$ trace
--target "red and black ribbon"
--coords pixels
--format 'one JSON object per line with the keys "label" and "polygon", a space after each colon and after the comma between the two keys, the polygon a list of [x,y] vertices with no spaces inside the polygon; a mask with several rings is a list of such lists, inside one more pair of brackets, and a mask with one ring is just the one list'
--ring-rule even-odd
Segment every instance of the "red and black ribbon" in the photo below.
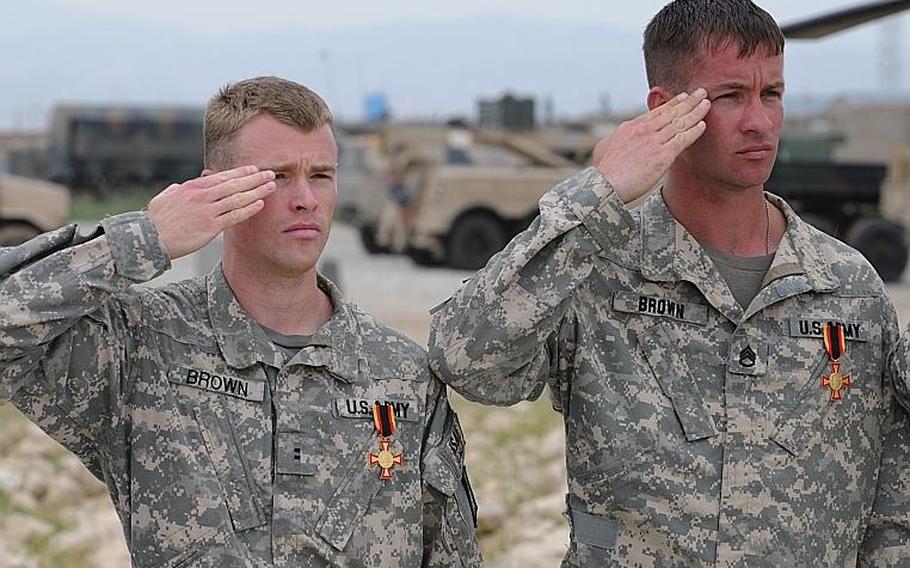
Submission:
{"label": "red and black ribbon", "polygon": [[828,322],[823,331],[823,336],[825,349],[831,361],[834,362],[838,361],[846,350],[846,342],[844,325],[839,323]]}
{"label": "red and black ribbon", "polygon": [[379,435],[383,438],[388,438],[393,434],[396,428],[396,423],[394,409],[392,404],[386,403],[383,404],[377,403],[373,407],[373,414],[374,424]]}

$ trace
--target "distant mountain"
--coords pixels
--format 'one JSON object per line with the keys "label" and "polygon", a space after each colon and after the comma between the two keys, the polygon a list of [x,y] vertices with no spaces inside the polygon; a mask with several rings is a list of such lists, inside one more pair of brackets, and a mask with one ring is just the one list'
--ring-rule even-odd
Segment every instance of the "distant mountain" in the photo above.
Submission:
{"label": "distant mountain", "polygon": [[[4,28],[0,38],[3,86],[0,92],[0,128],[44,125],[49,107],[63,101],[202,104],[224,83],[259,74],[277,74],[303,82],[323,94],[342,118],[359,118],[364,93],[384,90],[397,117],[445,117],[455,113],[474,117],[476,98],[496,95],[506,90],[553,100],[557,115],[573,115],[597,109],[604,96],[616,108],[638,107],[647,93],[640,53],[640,34],[592,23],[588,25],[559,24],[495,15],[447,23],[386,25],[335,30],[313,30],[302,20],[297,32],[204,36],[177,29],[117,19],[93,18],[43,0],[5,3],[0,12]],[[867,29],[845,34],[850,41],[829,40],[822,44],[795,44],[788,48],[787,78],[789,92],[824,95],[844,90],[874,89],[877,83],[875,33]]]}

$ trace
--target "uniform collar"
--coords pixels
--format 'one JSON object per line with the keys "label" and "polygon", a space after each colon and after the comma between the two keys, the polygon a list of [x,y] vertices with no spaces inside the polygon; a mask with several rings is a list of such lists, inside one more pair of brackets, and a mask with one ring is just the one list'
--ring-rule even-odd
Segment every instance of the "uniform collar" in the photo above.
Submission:
{"label": "uniform collar", "polygon": [[[260,362],[280,369],[284,366],[286,356],[268,338],[260,325],[251,318],[238,302],[219,264],[206,277],[208,311],[221,353],[228,365],[241,370]],[[287,364],[324,367],[336,378],[349,382],[357,382],[368,377],[367,362],[364,356],[360,330],[354,307],[345,301],[337,287],[319,274],[318,286],[329,295],[333,306],[332,318],[313,335],[310,344],[300,350]]]}
{"label": "uniform collar", "polygon": [[687,281],[695,285],[712,305],[732,321],[739,322],[774,302],[810,290],[828,293],[841,285],[830,269],[830,260],[823,257],[812,229],[798,217],[784,200],[772,194],[765,194],[769,200],[784,212],[788,225],[765,279],[765,288],[746,310],[739,306],[722,277],[700,244],[671,214],[660,192],[654,192],[641,207],[642,231],[641,269],[644,278],[657,282]]}

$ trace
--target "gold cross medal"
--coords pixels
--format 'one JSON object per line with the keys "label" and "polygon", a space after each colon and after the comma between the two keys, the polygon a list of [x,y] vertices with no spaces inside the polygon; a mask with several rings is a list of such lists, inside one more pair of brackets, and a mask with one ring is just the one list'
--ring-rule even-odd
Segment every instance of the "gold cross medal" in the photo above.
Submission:
{"label": "gold cross medal", "polygon": [[394,453],[390,448],[391,442],[389,438],[393,434],[396,427],[396,423],[393,406],[387,403],[383,404],[376,403],[373,407],[373,417],[376,430],[380,437],[378,453],[368,452],[367,459],[369,467],[378,466],[380,470],[379,478],[383,480],[391,480],[393,467],[403,465],[402,453]]}
{"label": "gold cross medal", "polygon": [[846,342],[843,324],[828,322],[823,331],[825,349],[828,355],[831,372],[822,376],[822,388],[832,391],[830,400],[839,402],[843,397],[843,391],[852,386],[852,379],[851,374],[842,372],[840,360],[846,350]]}

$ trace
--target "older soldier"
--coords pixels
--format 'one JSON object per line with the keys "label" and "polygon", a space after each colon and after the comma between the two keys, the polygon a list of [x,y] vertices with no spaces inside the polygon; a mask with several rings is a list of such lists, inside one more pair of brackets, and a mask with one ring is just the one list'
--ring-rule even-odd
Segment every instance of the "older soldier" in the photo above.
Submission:
{"label": "older soldier", "polygon": [[[111,216],[90,236],[79,236],[71,225],[0,255],[0,361],[0,401],[10,400],[51,435],[77,454],[109,488],[136,567],[185,566],[469,566],[481,564],[474,534],[475,513],[463,464],[463,438],[442,386],[427,370],[424,350],[344,300],[332,283],[316,274],[315,266],[329,234],[335,200],[337,155],[330,111],[320,97],[302,85],[272,77],[259,77],[227,87],[210,101],[205,114],[206,170],[200,178],[168,187],[151,201],[147,211]],[[168,270],[171,261],[200,249],[223,231],[223,263],[206,276],[157,289],[134,287]]]}
{"label": "older soldier", "polygon": [[[430,364],[444,380],[470,399],[501,406],[536,397],[547,384],[566,425],[570,544],[564,566],[855,566],[876,495],[884,437],[892,422],[891,363],[887,356],[898,338],[895,312],[874,269],[855,251],[802,222],[782,199],[762,191],[775,159],[783,113],[783,36],[771,16],[747,0],[676,0],[657,13],[645,31],[644,50],[649,82],[648,113],[622,125],[595,149],[595,166],[553,188],[540,202],[540,217],[435,312]],[[634,212],[625,205],[646,193],[667,172],[666,184]],[[878,527],[875,541],[883,547],[894,543],[894,533]]]}

